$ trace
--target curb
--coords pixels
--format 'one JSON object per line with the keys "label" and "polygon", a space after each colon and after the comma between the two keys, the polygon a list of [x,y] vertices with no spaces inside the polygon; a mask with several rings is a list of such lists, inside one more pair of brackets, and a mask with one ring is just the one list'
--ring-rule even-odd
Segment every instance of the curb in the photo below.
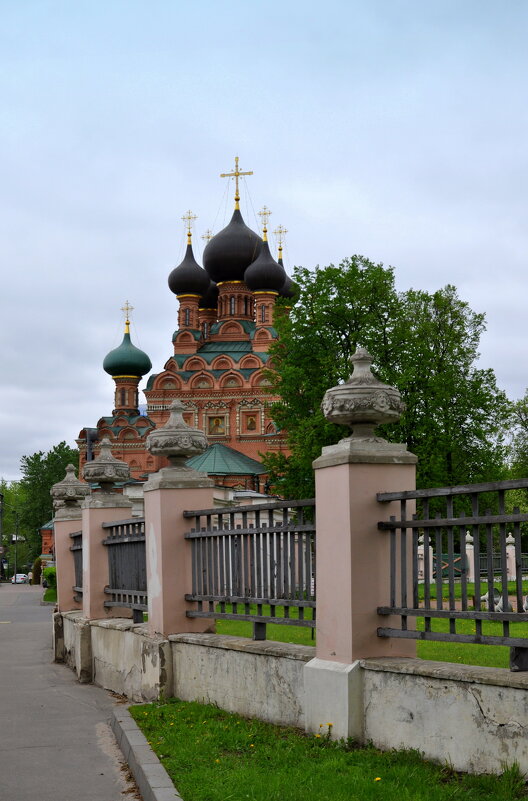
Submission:
{"label": "curb", "polygon": [[158,758],[150,747],[145,737],[126,708],[114,710],[111,726],[119,746],[142,795],[143,801],[182,801],[171,779]]}

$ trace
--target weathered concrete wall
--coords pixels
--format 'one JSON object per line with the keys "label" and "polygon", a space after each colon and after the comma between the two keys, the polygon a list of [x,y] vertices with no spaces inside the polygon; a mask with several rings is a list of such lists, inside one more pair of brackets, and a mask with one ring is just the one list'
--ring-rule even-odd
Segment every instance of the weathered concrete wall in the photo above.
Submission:
{"label": "weathered concrete wall", "polygon": [[524,773],[528,773],[528,750],[525,745],[528,734],[528,675],[505,670],[408,659],[374,659],[361,661],[364,675],[364,738],[382,749],[415,748],[427,758],[452,765],[456,770],[478,773],[499,772],[516,761]]}
{"label": "weathered concrete wall", "polygon": [[[92,661],[90,623],[82,615],[82,611],[70,611],[62,614],[62,642],[58,636],[55,643],[55,660],[64,662],[74,669],[80,682],[88,683],[92,681]],[[55,632],[60,630],[59,618],[62,613],[57,613],[54,617]]]}
{"label": "weathered concrete wall", "polygon": [[126,696],[135,701],[151,701],[172,695],[172,661],[168,641],[162,637],[149,635],[146,625],[133,623],[125,619],[90,621],[93,674],[93,682],[100,686]]}
{"label": "weathered concrete wall", "polygon": [[304,727],[304,716],[303,667],[314,655],[315,648],[267,641],[254,641],[243,638],[210,634],[179,634],[169,636],[173,655],[174,695],[182,699],[216,704],[226,710],[280,724]]}

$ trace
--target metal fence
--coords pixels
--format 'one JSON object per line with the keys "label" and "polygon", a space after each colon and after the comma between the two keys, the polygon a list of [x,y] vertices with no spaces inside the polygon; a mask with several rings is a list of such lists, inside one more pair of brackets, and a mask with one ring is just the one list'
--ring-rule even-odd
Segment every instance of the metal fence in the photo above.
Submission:
{"label": "metal fence", "polygon": [[[521,514],[518,508],[508,503],[507,491],[528,489],[528,479],[522,479],[464,486],[378,494],[379,502],[400,501],[400,518],[391,517],[389,522],[380,522],[377,527],[388,532],[390,539],[390,601],[388,606],[378,608],[378,614],[400,616],[400,627],[380,627],[377,634],[382,637],[398,637],[428,640],[503,645],[513,647],[511,665],[514,670],[527,663],[528,639],[510,632],[511,624],[528,621],[528,602],[523,598],[522,583],[521,524],[528,522],[528,514]],[[516,577],[512,594],[508,593],[506,538],[510,531],[514,538]],[[442,578],[439,570],[434,581],[430,581],[430,545],[436,555],[447,554],[447,583]],[[474,587],[468,593],[466,539],[467,529],[473,537]],[[423,533],[424,557],[424,581],[418,585],[418,536]],[[424,630],[408,628],[408,618],[423,618]],[[459,556],[462,567],[459,581],[455,582],[454,563]],[[486,621],[494,621],[503,634],[492,632]],[[440,630],[437,620],[447,620],[447,631]],[[413,512],[415,502],[420,507],[420,514],[409,514],[409,504]],[[482,580],[481,567],[484,560],[486,574]],[[499,566],[500,589],[495,585]]]}
{"label": "metal fence", "polygon": [[244,506],[228,509],[210,509],[184,512],[184,516],[194,521],[193,528],[184,536],[190,541],[192,550],[192,593],[186,595],[186,600],[196,605],[194,609],[187,611],[187,616],[249,621],[253,624],[253,639],[266,639],[266,623],[315,627],[315,499],[302,500],[267,503],[256,506]]}
{"label": "metal fence", "polygon": [[70,537],[72,540],[72,544],[70,547],[74,562],[75,584],[72,588],[74,592],[74,600],[79,602],[82,601],[83,587],[83,567],[82,544],[82,530],[76,532],[70,533]]}
{"label": "metal fence", "polygon": [[103,544],[108,547],[109,586],[105,587],[105,592],[110,596],[110,600],[104,602],[105,607],[125,607],[133,609],[133,620],[137,623],[143,621],[143,613],[147,611],[147,585],[145,539],[145,523],[144,518],[134,518],[125,520],[102,524],[104,529],[108,531],[107,537],[103,540]]}

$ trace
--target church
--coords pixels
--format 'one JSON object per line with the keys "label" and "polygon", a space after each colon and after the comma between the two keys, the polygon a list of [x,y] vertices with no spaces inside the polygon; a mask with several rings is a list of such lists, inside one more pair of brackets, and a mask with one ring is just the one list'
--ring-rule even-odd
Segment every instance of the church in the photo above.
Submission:
{"label": "church", "polygon": [[277,300],[284,297],[286,306],[294,297],[294,286],[284,270],[282,259],[282,227],[278,228],[279,250],[277,261],[271,254],[267,236],[269,211],[266,207],[259,213],[263,222],[262,237],[245,224],[240,211],[239,177],[253,173],[240,171],[237,157],[234,170],[221,176],[235,179],[235,208],[229,224],[209,240],[203,254],[203,267],[198,264],[193,254],[191,226],[194,215],[189,211],[183,218],[187,224],[187,246],[184,259],[168,276],[168,285],[179,301],[177,328],[172,337],[172,352],[161,372],[150,374],[144,393],[147,401],[146,414],[139,412],[139,383],[152,369],[150,357],[131,343],[128,301],[124,308],[126,316],[124,337],[120,346],[107,354],[102,367],[115,381],[114,408],[111,415],[100,418],[95,429],[85,428],[79,433],[80,468],[98,454],[98,446],[104,437],[111,439],[113,456],[129,463],[132,478],[139,481],[167,464],[166,459],[149,454],[145,446],[147,434],[167,421],[171,402],[177,398],[185,404],[184,418],[189,425],[205,432],[210,446],[204,453],[189,460],[189,465],[210,474],[218,484],[239,489],[264,490],[266,474],[259,457],[263,452],[286,452],[286,441],[270,418],[270,406],[278,399],[270,394],[266,371],[273,367],[268,350],[277,337],[274,321]]}

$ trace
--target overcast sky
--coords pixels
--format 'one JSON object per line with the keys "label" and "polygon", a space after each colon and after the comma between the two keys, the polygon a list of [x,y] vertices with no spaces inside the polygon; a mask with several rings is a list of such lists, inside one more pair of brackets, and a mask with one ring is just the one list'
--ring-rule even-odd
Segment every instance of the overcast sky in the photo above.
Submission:
{"label": "overcast sky", "polygon": [[0,0],[0,238],[1,248],[0,323],[2,374],[0,417],[0,478],[17,479],[21,455],[48,449],[63,439],[73,446],[80,429],[113,410],[113,380],[102,371],[103,357],[122,340],[122,307],[127,298],[134,307],[132,341],[148,352],[157,373],[172,353],[171,338],[177,321],[177,301],[167,288],[167,274],[183,257],[185,238],[181,216],[190,208],[195,214],[195,253],[200,259],[205,229],[221,230],[231,216],[233,187],[218,175],[232,169],[237,154],[242,169],[255,171],[242,186],[242,212],[249,226],[257,228],[255,213],[265,204],[273,211],[269,227],[286,226],[285,268],[331,264],[357,252],[395,267],[398,288],[436,289],[452,282],[474,310],[486,314],[487,331],[481,342],[481,365],[495,369],[499,385],[514,399],[522,396],[528,383],[528,361],[526,357],[528,130],[527,120],[528,4],[523,0],[326,0],[252,0],[74,0]]}

